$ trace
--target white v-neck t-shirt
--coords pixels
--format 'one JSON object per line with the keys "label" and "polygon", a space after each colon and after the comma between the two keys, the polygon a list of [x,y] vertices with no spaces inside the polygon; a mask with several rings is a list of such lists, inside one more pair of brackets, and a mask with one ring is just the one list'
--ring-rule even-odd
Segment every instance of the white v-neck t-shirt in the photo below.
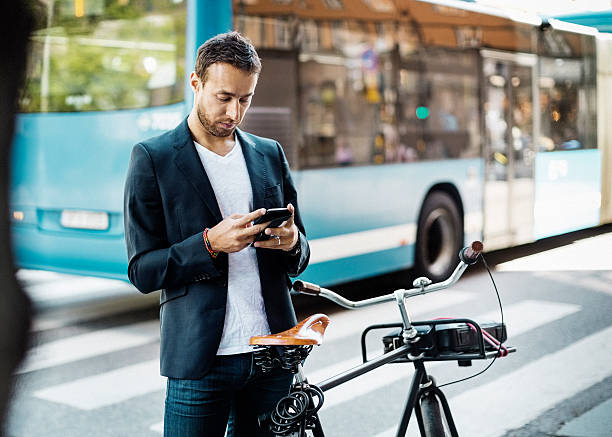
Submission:
{"label": "white v-neck t-shirt", "polygon": [[[256,249],[249,245],[240,251],[228,254],[228,283],[226,312],[222,336],[217,355],[226,355],[250,352],[253,348],[248,345],[251,336],[270,334],[263,300],[256,253]],[[224,156],[219,155],[194,141],[196,149],[214,191],[223,219],[235,213],[246,214],[253,210],[253,200],[252,187],[243,153],[237,137],[235,137],[235,144],[231,151]]]}

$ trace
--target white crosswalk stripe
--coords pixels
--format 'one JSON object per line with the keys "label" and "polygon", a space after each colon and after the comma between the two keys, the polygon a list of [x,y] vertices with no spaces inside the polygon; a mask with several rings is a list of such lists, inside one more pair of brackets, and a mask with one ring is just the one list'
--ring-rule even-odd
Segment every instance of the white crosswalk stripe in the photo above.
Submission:
{"label": "white crosswalk stripe", "polygon": [[166,378],[159,376],[159,361],[157,359],[117,369],[112,371],[39,390],[34,393],[35,397],[71,406],[83,410],[90,410],[125,401],[132,398],[165,389]]}
{"label": "white crosswalk stripe", "polygon": [[24,373],[60,365],[83,359],[138,346],[153,342],[159,339],[158,327],[159,323],[155,320],[116,328],[106,329],[51,342],[35,347],[29,351],[25,361],[16,373]]}

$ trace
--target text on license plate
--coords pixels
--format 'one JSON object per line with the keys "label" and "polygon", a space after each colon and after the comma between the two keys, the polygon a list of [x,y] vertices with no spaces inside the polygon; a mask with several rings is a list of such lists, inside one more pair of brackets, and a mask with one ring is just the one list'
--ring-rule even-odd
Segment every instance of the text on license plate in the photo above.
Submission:
{"label": "text on license plate", "polygon": [[63,210],[61,214],[60,223],[63,227],[68,228],[99,230],[107,230],[109,227],[109,215],[105,212],[84,211],[74,210]]}

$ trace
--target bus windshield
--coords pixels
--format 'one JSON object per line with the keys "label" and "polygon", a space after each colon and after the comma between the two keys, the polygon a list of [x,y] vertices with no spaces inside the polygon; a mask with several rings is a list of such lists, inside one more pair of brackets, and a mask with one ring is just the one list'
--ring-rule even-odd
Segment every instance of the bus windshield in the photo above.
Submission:
{"label": "bus windshield", "polygon": [[21,112],[59,112],[104,111],[165,105],[182,101],[184,97],[184,66],[186,13],[184,0],[44,0],[39,11],[39,21],[43,26],[32,34],[26,82],[20,101]]}

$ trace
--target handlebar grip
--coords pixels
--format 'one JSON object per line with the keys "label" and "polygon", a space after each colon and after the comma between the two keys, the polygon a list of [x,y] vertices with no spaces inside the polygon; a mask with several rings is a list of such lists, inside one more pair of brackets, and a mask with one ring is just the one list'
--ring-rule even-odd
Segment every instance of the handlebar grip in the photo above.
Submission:
{"label": "handlebar grip", "polygon": [[474,241],[470,246],[466,247],[461,250],[459,255],[461,260],[462,261],[467,264],[472,264],[476,263],[479,256],[483,249],[483,243],[479,241]]}
{"label": "handlebar grip", "polygon": [[319,295],[321,289],[319,285],[314,284],[298,280],[293,283],[293,289],[300,293],[312,295],[317,296]]}

